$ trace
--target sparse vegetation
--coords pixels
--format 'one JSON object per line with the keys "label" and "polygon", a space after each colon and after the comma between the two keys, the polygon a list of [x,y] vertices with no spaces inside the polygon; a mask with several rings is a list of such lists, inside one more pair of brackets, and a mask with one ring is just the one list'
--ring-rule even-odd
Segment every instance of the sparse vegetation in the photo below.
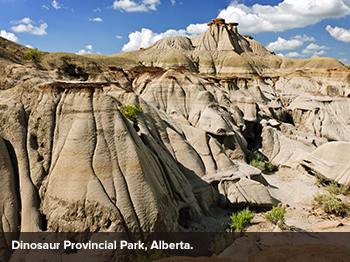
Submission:
{"label": "sparse vegetation", "polygon": [[227,247],[234,243],[238,236],[236,234],[232,233],[221,233],[217,235],[216,234],[214,241],[210,244],[209,251],[211,251],[213,254],[218,255],[224,251]]}
{"label": "sparse vegetation", "polygon": [[247,208],[237,213],[234,213],[230,216],[232,223],[229,224],[229,229],[228,227],[227,232],[233,232],[236,230],[240,232],[241,232],[245,225],[247,224],[254,218],[255,214],[249,210],[248,206]]}
{"label": "sparse vegetation", "polygon": [[330,194],[337,195],[341,194],[345,195],[349,195],[350,194],[350,190],[349,187],[342,185],[339,184],[333,181],[331,181],[325,188]]}
{"label": "sparse vegetation", "polygon": [[32,60],[37,62],[41,61],[42,57],[42,52],[37,49],[39,48],[36,48],[32,49],[28,49],[27,53],[25,54],[24,55],[24,59],[27,60]]}
{"label": "sparse vegetation", "polygon": [[350,195],[350,190],[349,186],[342,185],[337,183],[336,182],[331,180],[320,174],[315,174],[315,176],[319,185],[324,187],[330,194],[335,195],[343,194],[344,195]]}
{"label": "sparse vegetation", "polygon": [[349,208],[349,206],[345,203],[339,199],[338,200],[335,196],[328,194],[318,194],[314,195],[314,200],[318,206],[322,208],[326,213],[334,214],[338,216],[344,215],[344,214],[348,212]]}
{"label": "sparse vegetation", "polygon": [[[151,245],[150,243],[146,243],[145,246],[148,249],[136,249],[134,250],[136,255],[135,257],[132,255],[129,256],[129,261],[132,262],[146,262],[153,261],[159,259],[166,258],[166,255],[161,251],[163,250],[155,250],[151,249]],[[140,237],[137,237],[135,241],[136,244],[139,239],[140,241]]]}
{"label": "sparse vegetation", "polygon": [[273,207],[271,211],[267,212],[265,215],[266,220],[276,225],[281,229],[283,229],[284,225],[284,216],[286,212],[286,208],[282,206],[282,203],[279,203],[277,207]]}
{"label": "sparse vegetation", "polygon": [[133,106],[129,104],[121,107],[121,111],[125,117],[126,117],[134,123],[134,125],[137,125],[138,123],[137,118],[136,120],[137,115],[143,112],[142,108],[135,103],[134,104]]}
{"label": "sparse vegetation", "polygon": [[261,170],[264,171],[272,172],[278,170],[278,167],[275,165],[270,161],[266,161],[264,157],[259,151],[255,150],[254,150],[250,152],[249,158],[250,160],[249,165],[256,167]]}
{"label": "sparse vegetation", "polygon": [[139,60],[138,63],[139,64],[142,66],[144,66],[143,62]]}

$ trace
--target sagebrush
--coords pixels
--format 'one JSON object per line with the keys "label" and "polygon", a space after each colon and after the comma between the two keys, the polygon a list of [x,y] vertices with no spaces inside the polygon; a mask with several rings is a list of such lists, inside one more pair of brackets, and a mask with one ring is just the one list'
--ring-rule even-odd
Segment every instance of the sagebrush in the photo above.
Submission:
{"label": "sagebrush", "polygon": [[42,52],[37,49],[39,48],[36,48],[32,49],[28,49],[27,53],[25,54],[24,55],[24,59],[27,60],[33,60],[37,62],[41,61],[42,57]]}
{"label": "sagebrush", "polygon": [[136,118],[138,114],[142,113],[143,111],[141,107],[135,103],[133,104],[135,105],[126,105],[121,107],[121,111],[125,117],[126,117],[134,123],[134,125],[137,125],[138,123],[137,118]]}
{"label": "sagebrush", "polygon": [[286,213],[286,208],[282,206],[282,203],[279,203],[277,207],[273,207],[271,211],[267,212],[265,215],[266,220],[276,225],[280,228],[283,229],[285,220],[284,217]]}
{"label": "sagebrush", "polygon": [[349,209],[349,206],[345,203],[339,199],[332,195],[326,194],[321,194],[317,193],[319,194],[314,195],[314,200],[318,206],[322,208],[326,213],[334,214],[338,216],[339,216],[343,215],[347,213]]}
{"label": "sagebrush", "polygon": [[229,225],[228,232],[232,232],[236,230],[240,232],[241,232],[245,225],[247,224],[254,218],[255,214],[251,211],[250,211],[248,207],[247,208],[242,210],[237,213],[232,213],[232,215],[230,217],[232,222]]}
{"label": "sagebrush", "polygon": [[277,170],[279,168],[270,161],[266,161],[264,157],[260,152],[256,150],[252,150],[249,155],[249,161],[250,159],[249,165],[251,165],[263,171],[267,171],[272,172]]}

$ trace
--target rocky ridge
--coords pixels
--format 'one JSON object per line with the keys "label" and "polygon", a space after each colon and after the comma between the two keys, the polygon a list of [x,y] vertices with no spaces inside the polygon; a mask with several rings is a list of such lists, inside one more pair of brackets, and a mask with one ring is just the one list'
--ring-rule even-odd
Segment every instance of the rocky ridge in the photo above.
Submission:
{"label": "rocky ridge", "polygon": [[[198,223],[210,215],[214,207],[230,208],[251,207],[270,207],[278,201],[272,193],[271,186],[259,169],[249,166],[249,150],[258,149],[269,160],[283,168],[288,168],[294,172],[315,172],[349,186],[348,153],[338,157],[339,147],[345,153],[350,135],[348,110],[349,98],[350,71],[340,62],[330,58],[295,60],[276,56],[250,37],[239,35],[236,22],[227,24],[221,19],[214,19],[205,33],[192,39],[177,37],[162,39],[146,49],[109,56],[56,53],[41,53],[39,61],[24,61],[25,47],[0,38],[0,140],[2,188],[1,231],[18,231],[120,231],[145,232],[190,230],[191,223]],[[136,104],[144,111],[137,116],[138,125],[134,124],[121,113],[122,106]],[[339,168],[339,176],[334,176],[334,166]]]}

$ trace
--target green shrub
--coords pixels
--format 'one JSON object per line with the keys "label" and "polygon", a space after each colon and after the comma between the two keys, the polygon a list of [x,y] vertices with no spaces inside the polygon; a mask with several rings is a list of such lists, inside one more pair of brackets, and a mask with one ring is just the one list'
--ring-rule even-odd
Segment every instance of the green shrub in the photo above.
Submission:
{"label": "green shrub", "polygon": [[137,125],[138,123],[136,118],[137,114],[139,114],[143,112],[141,107],[139,107],[135,102],[133,106],[129,104],[121,107],[121,111],[125,117],[126,117],[134,123],[134,125]]}
{"label": "green shrub", "polygon": [[325,188],[330,194],[339,195],[339,194],[348,195],[350,194],[350,190],[349,187],[342,185],[339,184],[333,181],[326,185]]}
{"label": "green shrub", "polygon": [[143,62],[139,60],[138,63],[139,64],[142,66],[144,66]]}
{"label": "green shrub", "polygon": [[28,49],[27,53],[24,55],[24,59],[27,60],[33,60],[38,62],[41,61],[42,57],[42,52],[37,50],[39,49],[37,48],[33,48],[35,49]]}
{"label": "green shrub", "polygon": [[284,216],[286,212],[286,208],[284,207],[282,207],[282,203],[279,203],[277,207],[273,207],[271,211],[267,212],[265,215],[266,220],[276,225],[280,228],[283,229],[284,223]]}
{"label": "green shrub", "polygon": [[338,216],[340,216],[348,212],[349,208],[349,206],[345,203],[331,195],[323,194],[317,194],[315,195],[314,196],[314,200],[317,204],[319,206],[327,213],[334,214]]}
{"label": "green shrub", "polygon": [[225,233],[221,233],[217,235],[215,235],[214,241],[210,244],[209,249],[213,254],[218,255],[222,253],[227,247],[234,243],[234,242],[238,237],[238,235],[233,233],[229,233],[223,234]]}
{"label": "green shrub", "polygon": [[249,157],[250,160],[249,165],[251,165],[263,171],[267,171],[272,172],[277,170],[279,168],[270,161],[266,161],[263,156],[259,151],[255,150],[254,150],[250,152]]}
{"label": "green shrub", "polygon": [[230,216],[232,223],[229,224],[228,232],[232,232],[236,230],[237,230],[240,232],[241,232],[245,225],[251,221],[254,218],[255,214],[249,210],[248,206],[247,208],[235,214],[236,213],[232,213],[232,215]]}

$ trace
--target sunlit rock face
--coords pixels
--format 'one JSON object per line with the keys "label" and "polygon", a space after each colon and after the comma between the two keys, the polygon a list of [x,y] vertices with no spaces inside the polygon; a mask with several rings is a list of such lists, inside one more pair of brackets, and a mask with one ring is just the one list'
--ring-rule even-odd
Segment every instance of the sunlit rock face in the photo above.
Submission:
{"label": "sunlit rock face", "polygon": [[[237,23],[227,23],[222,19],[214,19],[205,33],[192,39],[180,36],[162,39],[146,49],[109,56],[93,55],[82,56],[64,53],[42,53],[41,61],[27,61],[22,57],[27,48],[0,38],[0,118],[1,220],[0,231],[63,231],[92,232],[101,231],[164,232],[179,231],[211,214],[214,207],[242,207],[247,206],[268,207],[274,204],[268,186],[259,169],[250,166],[250,151],[255,149],[262,153],[265,160],[295,170],[302,166],[311,172],[318,172],[340,183],[348,184],[348,174],[340,171],[341,177],[332,176],[326,166],[347,168],[346,158],[335,158],[339,150],[346,152],[346,144],[349,140],[348,98],[350,78],[349,70],[339,62],[330,58],[295,60],[276,56],[250,37],[239,35]],[[143,112],[135,114],[136,122],[124,115],[123,108],[128,105],[141,107]],[[323,152],[333,152],[329,157]]]}

